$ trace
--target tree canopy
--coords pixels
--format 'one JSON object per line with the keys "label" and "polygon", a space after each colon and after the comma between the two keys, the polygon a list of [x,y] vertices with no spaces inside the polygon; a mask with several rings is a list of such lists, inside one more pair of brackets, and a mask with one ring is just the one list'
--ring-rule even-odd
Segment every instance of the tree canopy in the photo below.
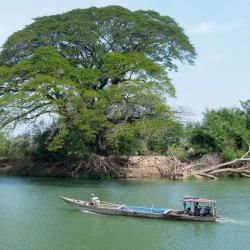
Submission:
{"label": "tree canopy", "polygon": [[[170,125],[173,118],[166,98],[175,96],[175,90],[167,74],[167,70],[177,70],[176,61],[193,63],[196,55],[195,50],[181,27],[170,17],[160,15],[156,12],[139,10],[134,12],[119,6],[109,6],[102,8],[77,9],[63,14],[36,18],[34,22],[10,36],[3,46],[0,56],[0,123],[2,127],[9,126],[14,127],[18,124],[32,122],[50,114],[55,120],[52,139],[47,147],[53,150],[58,150],[68,148],[68,152],[79,154],[86,151],[101,153],[105,151],[103,143],[107,136],[122,128],[128,127],[133,128],[143,125],[158,128],[163,128],[162,124]],[[143,140],[148,137],[137,135]]]}
{"label": "tree canopy", "polygon": [[194,151],[195,155],[202,155],[208,153],[218,153],[226,160],[231,160],[235,158],[240,157],[246,153],[249,147],[250,139],[250,123],[249,108],[250,100],[246,101],[241,101],[241,108],[224,108],[217,110],[209,110],[204,113],[204,119],[202,123],[192,124],[188,129],[188,136],[190,144]]}

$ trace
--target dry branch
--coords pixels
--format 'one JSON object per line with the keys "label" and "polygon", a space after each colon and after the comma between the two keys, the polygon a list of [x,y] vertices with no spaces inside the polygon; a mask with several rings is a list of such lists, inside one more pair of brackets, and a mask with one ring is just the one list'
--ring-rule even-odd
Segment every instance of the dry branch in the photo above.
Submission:
{"label": "dry branch", "polygon": [[197,175],[207,177],[213,179],[217,180],[216,179],[218,178],[213,175],[208,174],[204,173],[200,173]]}
{"label": "dry branch", "polygon": [[[197,176],[208,177],[213,179],[217,179],[216,175],[223,173],[235,173],[245,177],[249,177],[250,179],[250,173],[249,166],[246,166],[247,162],[250,162],[250,158],[248,156],[250,153],[250,145],[249,143],[249,148],[247,152],[240,158],[237,158],[231,161],[214,165],[210,166],[207,166],[205,163],[204,165],[208,167],[199,170],[194,171],[194,175]],[[191,167],[202,166],[201,162],[195,163],[190,165]]]}

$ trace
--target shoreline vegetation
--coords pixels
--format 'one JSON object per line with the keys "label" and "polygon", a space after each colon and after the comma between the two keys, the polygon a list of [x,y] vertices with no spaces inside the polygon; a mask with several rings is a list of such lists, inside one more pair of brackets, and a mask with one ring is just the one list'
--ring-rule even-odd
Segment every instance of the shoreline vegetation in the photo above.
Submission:
{"label": "shoreline vegetation", "polygon": [[206,155],[197,161],[193,162],[180,162],[174,155],[170,156],[99,156],[89,156],[67,159],[59,161],[46,162],[42,161],[35,161],[30,158],[10,160],[4,159],[0,160],[0,175],[32,176],[49,177],[68,177],[75,178],[98,179],[123,178],[143,178],[147,177],[154,178],[166,178],[174,180],[197,179],[209,178],[216,180],[221,176],[237,176],[250,178],[250,168],[247,164],[250,160],[249,154],[250,152],[250,147],[248,152],[240,158],[228,162],[220,163],[218,157]]}
{"label": "shoreline vegetation", "polygon": [[[194,46],[180,25],[171,17],[162,15],[152,10],[140,10],[132,11],[120,6],[107,6],[99,8],[76,9],[65,13],[35,18],[33,23],[12,34],[3,45],[0,54],[0,160],[0,173],[28,176],[61,176],[95,178],[130,177],[164,177],[172,179],[201,178],[215,179],[221,175],[228,174],[250,177],[249,162],[250,124],[250,100],[242,100],[239,107],[207,110],[203,113],[203,120],[199,122],[185,122],[185,107],[174,109],[169,105],[169,98],[176,98],[175,87],[167,74],[171,71],[177,71],[179,62],[194,65],[197,54]],[[27,131],[21,135],[13,136],[13,132],[17,127]]]}

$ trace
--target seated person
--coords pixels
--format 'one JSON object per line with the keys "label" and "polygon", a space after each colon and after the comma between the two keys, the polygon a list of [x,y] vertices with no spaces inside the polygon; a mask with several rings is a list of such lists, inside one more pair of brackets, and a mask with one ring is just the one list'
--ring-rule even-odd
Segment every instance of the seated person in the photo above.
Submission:
{"label": "seated person", "polygon": [[204,211],[203,216],[209,216],[210,214],[210,208],[211,207],[208,206],[204,207]]}
{"label": "seated person", "polygon": [[197,202],[195,202],[194,205],[194,214],[195,216],[199,216],[198,211],[198,207],[199,203]]}
{"label": "seated person", "polygon": [[191,215],[192,214],[191,211],[191,207],[186,208],[187,205],[186,202],[183,203],[184,207],[184,212],[183,210],[184,214]]}
{"label": "seated person", "polygon": [[90,199],[90,205],[95,206],[99,205],[100,203],[100,201],[98,197],[93,194],[91,194]]}

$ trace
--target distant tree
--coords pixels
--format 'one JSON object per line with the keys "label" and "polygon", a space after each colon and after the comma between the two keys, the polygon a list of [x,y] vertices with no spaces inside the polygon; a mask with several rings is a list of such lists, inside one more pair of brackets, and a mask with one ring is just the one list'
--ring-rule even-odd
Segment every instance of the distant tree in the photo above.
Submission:
{"label": "distant tree", "polygon": [[238,111],[246,115],[250,115],[250,99],[249,99],[245,101],[240,101],[241,107],[242,108],[238,109]]}
{"label": "distant tree", "polygon": [[8,144],[7,140],[4,134],[2,133],[0,133],[0,158],[4,158],[6,157],[6,153],[7,153],[9,147]]}
{"label": "distant tree", "polygon": [[176,60],[185,61],[192,64],[196,54],[194,48],[180,26],[171,18],[167,16],[160,16],[157,12],[140,10],[133,12],[118,6],[109,6],[102,8],[77,9],[63,14],[36,18],[35,22],[10,36],[4,45],[0,55],[0,123],[2,127],[9,126],[15,126],[22,123],[33,122],[47,115],[53,116],[56,120],[53,138],[48,146],[49,150],[60,150],[67,147],[69,153],[76,154],[89,151],[99,153],[105,153],[104,143],[106,134],[119,124],[132,124],[142,120],[171,119],[170,107],[165,103],[168,96],[173,97],[176,92],[167,75],[167,70],[177,70]]}
{"label": "distant tree", "polygon": [[196,155],[201,155],[207,153],[215,152],[221,154],[225,160],[230,160],[237,157],[241,157],[248,150],[250,139],[250,122],[249,115],[247,115],[246,107],[244,104],[248,102],[241,102],[242,106],[241,108],[235,108],[231,109],[225,108],[217,110],[209,110],[204,113],[204,121],[200,124],[195,124],[188,127],[189,141]]}

